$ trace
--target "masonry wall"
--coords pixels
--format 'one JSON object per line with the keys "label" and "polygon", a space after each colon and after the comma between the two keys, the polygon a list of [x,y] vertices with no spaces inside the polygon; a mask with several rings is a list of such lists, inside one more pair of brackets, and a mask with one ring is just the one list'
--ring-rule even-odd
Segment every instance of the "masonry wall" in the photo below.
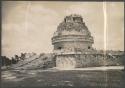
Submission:
{"label": "masonry wall", "polygon": [[90,48],[88,49],[92,48],[92,47],[91,43],[87,42],[77,42],[69,41],[71,42],[67,41],[69,42],[62,42],[55,44],[54,49],[55,50],[59,50],[64,49],[66,52],[67,50],[70,51],[68,50],[73,51],[75,49],[86,49]]}
{"label": "masonry wall", "polygon": [[63,55],[60,55],[61,59],[68,57],[74,57],[76,62],[76,67],[75,65],[76,68],[89,67],[94,67],[98,66],[96,67],[101,66],[116,66],[125,65],[125,64],[124,61],[125,63],[124,58],[125,56],[123,55],[115,55],[111,56],[107,55],[105,56],[102,54],[78,54],[80,55],[76,54],[77,55],[73,54],[65,55],[67,54]]}
{"label": "masonry wall", "polygon": [[108,55],[104,56],[103,54],[95,54],[97,55],[92,54],[90,55],[84,54],[80,55],[75,55],[77,64],[76,68],[77,67],[88,67],[101,66],[105,66],[103,65],[108,66],[115,66],[124,65],[124,55],[114,55],[113,57]]}

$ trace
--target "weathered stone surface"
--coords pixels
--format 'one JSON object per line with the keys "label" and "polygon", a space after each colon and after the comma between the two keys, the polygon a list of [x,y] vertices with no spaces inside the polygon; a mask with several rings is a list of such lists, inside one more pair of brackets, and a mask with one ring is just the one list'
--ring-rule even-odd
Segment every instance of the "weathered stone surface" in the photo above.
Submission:
{"label": "weathered stone surface", "polygon": [[[104,55],[105,52],[102,50],[97,50],[93,49],[92,45],[94,42],[94,41],[93,37],[92,37],[90,32],[84,22],[82,17],[79,15],[73,14],[65,17],[63,22],[61,22],[57,28],[57,30],[52,38],[52,43],[54,46],[54,52],[56,55],[56,65],[59,66],[63,66],[63,64],[65,69],[67,66],[76,67],[85,67],[94,66],[115,65],[123,65],[122,60],[123,62],[123,58],[124,53],[119,51],[107,51],[106,50],[106,55]],[[68,61],[74,62],[75,60],[75,64],[73,64]],[[76,66],[73,66],[74,65]]]}
{"label": "weathered stone surface", "polygon": [[[35,54],[31,56],[30,57],[18,62],[18,63],[13,65],[13,66],[10,67],[13,69],[45,69],[55,67],[55,55],[50,53],[51,54],[47,54],[37,55]],[[27,54],[28,57],[30,54]]]}
{"label": "weathered stone surface", "polygon": [[67,16],[63,19],[65,20],[61,23],[59,25],[57,28],[57,30],[54,35],[52,39],[52,43],[54,46],[54,51],[59,50],[70,51],[70,52],[74,50],[75,49],[92,49],[92,44],[94,43],[93,38],[87,27],[83,21],[83,19],[80,15],[76,15],[76,14],[74,15]]}

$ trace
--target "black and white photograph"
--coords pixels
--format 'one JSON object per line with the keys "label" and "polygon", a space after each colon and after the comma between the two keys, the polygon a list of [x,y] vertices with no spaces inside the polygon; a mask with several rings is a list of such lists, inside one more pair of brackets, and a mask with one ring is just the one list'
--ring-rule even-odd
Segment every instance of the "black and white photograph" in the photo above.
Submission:
{"label": "black and white photograph", "polygon": [[1,88],[125,88],[125,64],[124,41],[124,2],[120,1],[102,1],[98,2],[96,1],[92,2],[82,1],[2,1],[1,4],[1,66]]}

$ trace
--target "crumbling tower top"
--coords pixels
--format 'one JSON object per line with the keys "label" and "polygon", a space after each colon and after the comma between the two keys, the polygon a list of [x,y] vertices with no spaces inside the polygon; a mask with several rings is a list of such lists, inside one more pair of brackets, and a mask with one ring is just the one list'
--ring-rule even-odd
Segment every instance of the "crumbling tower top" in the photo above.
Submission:
{"label": "crumbling tower top", "polygon": [[61,50],[64,49],[62,50],[80,49],[84,50],[88,49],[92,49],[92,44],[94,43],[93,36],[92,38],[91,34],[83,20],[82,16],[76,14],[72,14],[70,15],[65,17],[63,21],[61,22],[57,28],[57,30],[54,34],[53,38],[52,39],[52,43],[54,46],[54,50],[59,50],[57,49]]}
{"label": "crumbling tower top", "polygon": [[91,34],[88,29],[84,22],[83,23],[83,19],[82,16],[76,14],[72,14],[70,15],[65,17],[63,22],[61,22],[57,28],[57,30],[54,34],[54,36],[65,35],[84,35],[91,36]]}
{"label": "crumbling tower top", "polygon": [[83,20],[82,16],[76,14],[72,14],[68,16],[67,16],[64,18],[65,22],[83,22]]}

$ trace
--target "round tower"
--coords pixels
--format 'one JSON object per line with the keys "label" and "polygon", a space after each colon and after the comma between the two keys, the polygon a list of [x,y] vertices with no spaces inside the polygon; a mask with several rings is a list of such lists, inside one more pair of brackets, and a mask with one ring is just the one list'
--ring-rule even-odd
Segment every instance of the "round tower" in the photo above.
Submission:
{"label": "round tower", "polygon": [[[57,60],[56,65],[58,66],[59,64],[64,63],[61,65],[64,65],[65,63],[66,66],[72,63],[76,64],[73,59],[73,63],[72,61],[73,57],[75,59],[73,56],[73,54],[77,54],[78,52],[80,53],[85,52],[89,50],[93,49],[92,46],[92,45],[94,42],[93,37],[92,37],[90,32],[84,22],[82,17],[81,16],[76,14],[71,14],[73,15],[66,16],[63,21],[64,22],[61,22],[57,28],[57,31],[55,32],[53,37],[52,38],[52,43],[54,46],[54,52],[57,56]],[[68,58],[70,58],[69,62],[66,62],[63,60],[66,59],[68,61],[67,57]],[[60,63],[57,62],[59,62],[58,60],[60,60]]]}

